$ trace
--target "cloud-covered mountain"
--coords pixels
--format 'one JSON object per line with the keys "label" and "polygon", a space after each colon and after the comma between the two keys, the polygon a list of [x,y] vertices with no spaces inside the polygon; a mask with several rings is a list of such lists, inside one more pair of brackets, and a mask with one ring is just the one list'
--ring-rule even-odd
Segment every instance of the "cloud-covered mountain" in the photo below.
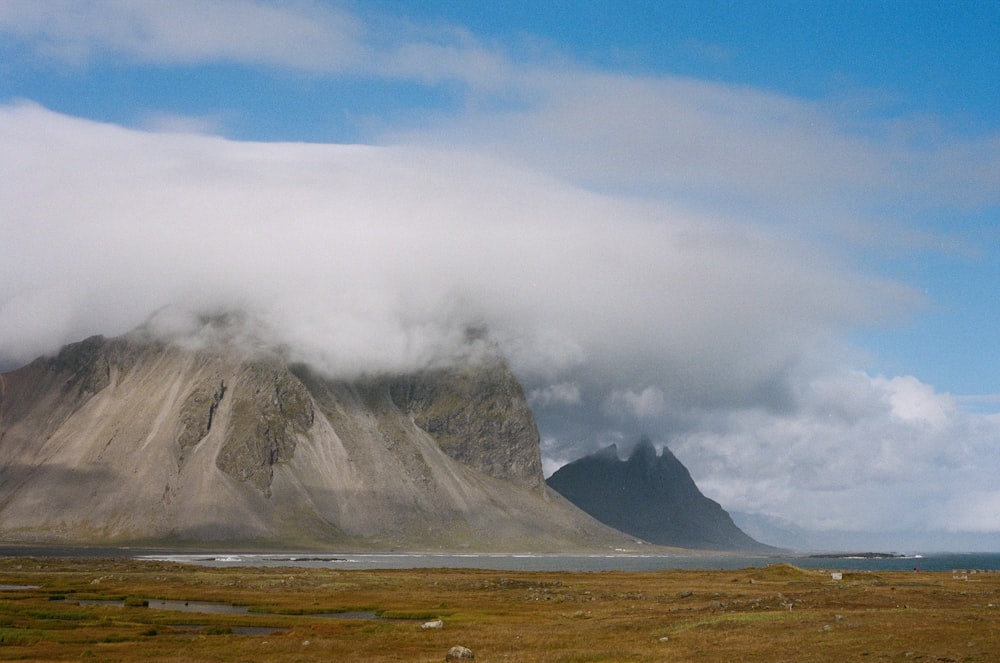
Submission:
{"label": "cloud-covered mountain", "polygon": [[[0,370],[8,370],[88,335],[122,335],[163,307],[243,308],[256,318],[266,340],[330,378],[350,379],[364,373],[420,371],[459,354],[469,324],[487,324],[529,395],[542,436],[542,459],[548,472],[586,453],[648,433],[658,445],[668,440],[705,493],[730,509],[773,515],[821,529],[918,533],[997,533],[1000,418],[968,410],[969,401],[867,358],[850,341],[859,331],[899,322],[926,303],[922,289],[885,278],[895,270],[865,269],[866,260],[827,245],[830,234],[807,231],[829,215],[868,227],[860,202],[888,153],[905,162],[913,141],[889,151],[883,142],[860,141],[830,117],[818,123],[813,104],[765,93],[674,79],[609,78],[591,72],[548,72],[531,80],[530,104],[508,104],[499,116],[472,103],[469,115],[365,145],[254,141],[136,128],[61,114],[24,101],[0,106],[0,237]],[[953,163],[917,149],[918,172],[956,177]],[[975,178],[987,177],[980,145],[956,161]],[[909,187],[876,208],[881,212],[920,197]],[[920,191],[942,190],[918,176]],[[975,188],[994,202],[997,187]]]}
{"label": "cloud-covered mountain", "polygon": [[718,503],[705,497],[698,489],[687,470],[666,447],[659,455],[649,439],[642,439],[626,460],[619,459],[616,444],[565,465],[548,478],[548,485],[595,518],[615,528],[656,544],[701,549],[747,551],[775,551],[772,547],[760,543],[741,531]]}
{"label": "cloud-covered mountain", "polygon": [[299,364],[289,364],[281,352],[253,345],[228,316],[206,319],[196,335],[168,342],[145,328],[117,338],[92,337],[0,376],[0,540],[100,544],[209,544],[362,548],[549,550],[628,545],[631,539],[598,523],[547,488],[542,476],[537,430],[522,389],[492,345],[471,336],[463,362],[415,373],[332,379]]}

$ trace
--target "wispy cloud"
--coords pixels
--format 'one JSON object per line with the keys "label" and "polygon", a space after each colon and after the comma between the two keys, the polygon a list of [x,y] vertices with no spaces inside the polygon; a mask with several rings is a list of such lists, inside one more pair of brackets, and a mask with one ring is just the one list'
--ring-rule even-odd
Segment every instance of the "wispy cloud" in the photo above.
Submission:
{"label": "wispy cloud", "polygon": [[572,406],[579,405],[581,401],[581,395],[579,385],[569,382],[561,382],[533,389],[528,395],[529,403],[535,406],[548,407],[555,405],[565,405]]}
{"label": "wispy cloud", "polygon": [[153,132],[174,133],[217,134],[221,133],[225,123],[223,118],[218,115],[195,117],[157,112],[153,112],[145,116],[141,123],[142,128]]}
{"label": "wispy cloud", "polygon": [[655,418],[663,415],[667,407],[666,396],[660,388],[653,386],[648,386],[640,391],[629,389],[612,391],[604,403],[605,410],[611,415],[633,418],[644,419]]}
{"label": "wispy cloud", "polygon": [[575,70],[535,69],[517,80],[523,103],[511,109],[486,109],[396,138],[471,146],[518,160],[589,186],[611,187],[644,195],[662,195],[729,210],[737,209],[785,223],[835,226],[863,217],[867,222],[883,224],[889,209],[908,214],[935,207],[982,208],[1000,203],[1000,135],[962,136],[934,124],[878,115],[845,115],[835,102],[809,101],[746,87],[675,77],[639,77]]}
{"label": "wispy cloud", "polygon": [[634,76],[582,69],[552,55],[547,61],[517,61],[514,53],[483,43],[462,27],[411,23],[386,14],[363,15],[307,0],[279,4],[226,0],[162,2],[114,0],[40,3],[14,0],[0,4],[0,29],[50,58],[86,63],[93,59],[124,56],[139,62],[192,65],[225,62],[297,70],[322,75],[396,78],[430,84],[451,80],[465,99],[460,111],[405,135],[387,133],[386,142],[413,141],[478,149],[523,162],[588,186],[620,188],[640,193],[659,192],[704,204],[729,205],[792,224],[878,222],[891,209],[911,211],[950,205],[967,209],[1000,204],[1000,134],[964,135],[930,118],[886,116],[879,105],[844,105],[837,100],[805,100],[749,87],[670,76]]}
{"label": "wispy cloud", "polygon": [[275,3],[252,0],[176,0],[168,3],[151,0],[59,0],[49,3],[14,0],[0,4],[0,29],[51,61],[83,66],[112,57],[139,63],[192,65],[230,63],[296,70],[317,75],[346,74],[403,78],[429,83],[454,79],[478,88],[489,88],[508,77],[509,61],[481,45],[470,33],[457,27],[416,25],[387,15],[369,17],[368,22],[331,4],[305,0]]}
{"label": "wispy cloud", "polygon": [[362,59],[363,26],[354,16],[314,2],[303,1],[277,5],[265,2],[229,0],[177,0],[173,2],[157,2],[153,0],[104,0],[88,1],[60,0],[43,4],[26,0],[12,0],[0,4],[0,29],[25,41],[39,52],[53,59],[84,66],[97,57],[123,56],[139,62],[173,63],[240,62],[326,72],[340,71],[356,67]]}

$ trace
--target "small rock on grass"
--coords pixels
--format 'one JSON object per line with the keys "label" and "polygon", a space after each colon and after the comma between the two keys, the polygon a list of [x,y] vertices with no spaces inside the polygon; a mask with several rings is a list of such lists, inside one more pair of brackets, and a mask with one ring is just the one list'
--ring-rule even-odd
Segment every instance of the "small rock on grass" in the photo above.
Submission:
{"label": "small rock on grass", "polygon": [[447,653],[445,660],[448,661],[468,661],[474,659],[474,655],[471,650],[463,646],[453,646]]}

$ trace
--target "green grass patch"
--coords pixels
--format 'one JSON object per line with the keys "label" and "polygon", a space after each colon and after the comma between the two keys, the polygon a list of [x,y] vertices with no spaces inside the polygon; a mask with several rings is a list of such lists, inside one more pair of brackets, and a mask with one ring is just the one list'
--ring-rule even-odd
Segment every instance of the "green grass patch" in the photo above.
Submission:
{"label": "green grass patch", "polygon": [[288,616],[300,616],[355,613],[378,613],[378,609],[371,606],[352,606],[346,607],[342,605],[336,606],[324,606],[320,605],[305,607],[297,607],[257,605],[248,607],[249,614],[262,614]]}
{"label": "green grass patch", "polygon": [[377,615],[384,619],[415,620],[427,620],[453,616],[454,612],[446,612],[431,610],[384,610],[382,611],[375,611]]}
{"label": "green grass patch", "polygon": [[52,621],[80,621],[89,619],[93,617],[93,613],[85,609],[76,609],[50,610],[38,609],[36,610],[25,610],[22,614],[27,617],[37,620]]}
{"label": "green grass patch", "polygon": [[44,638],[44,632],[31,629],[22,629],[6,627],[0,627],[0,646],[21,646],[32,645]]}
{"label": "green grass patch", "polygon": [[762,623],[793,620],[798,620],[808,616],[805,611],[768,611],[764,612],[745,612],[715,615],[701,618],[684,623],[672,630],[674,634],[693,629],[721,629],[753,625]]}

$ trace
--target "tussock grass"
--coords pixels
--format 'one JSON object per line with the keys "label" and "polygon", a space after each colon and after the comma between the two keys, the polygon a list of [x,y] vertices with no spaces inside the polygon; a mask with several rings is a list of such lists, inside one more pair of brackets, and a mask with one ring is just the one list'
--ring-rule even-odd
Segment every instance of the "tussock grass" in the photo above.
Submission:
{"label": "tussock grass", "polygon": [[430,620],[453,616],[454,612],[449,611],[431,610],[378,610],[377,613],[379,617],[385,619],[408,620]]}
{"label": "tussock grass", "polygon": [[[947,573],[854,573],[835,583],[829,575],[785,565],[738,571],[676,571],[653,573],[525,573],[445,569],[423,570],[349,571],[293,568],[210,568],[129,560],[46,560],[0,559],[0,584],[41,585],[40,589],[0,593],[0,661],[287,661],[440,662],[451,645],[462,644],[474,650],[477,662],[512,661],[531,663],[682,661],[809,662],[877,660],[1000,661],[1000,574],[983,574],[968,583]],[[185,613],[153,610],[140,606],[148,597],[248,605],[252,612],[241,615]],[[128,600],[125,606],[81,606],[49,600],[57,596]],[[266,635],[234,635],[237,625],[288,629]],[[376,613],[377,619],[338,619],[319,615],[340,612]],[[442,629],[422,629],[420,620],[443,619]]]}
{"label": "tussock grass", "polygon": [[819,581],[830,577],[818,571],[803,569],[787,563],[776,563],[760,568],[753,569],[748,572],[747,576],[757,581],[766,581],[777,582],[794,580],[807,581]]}

